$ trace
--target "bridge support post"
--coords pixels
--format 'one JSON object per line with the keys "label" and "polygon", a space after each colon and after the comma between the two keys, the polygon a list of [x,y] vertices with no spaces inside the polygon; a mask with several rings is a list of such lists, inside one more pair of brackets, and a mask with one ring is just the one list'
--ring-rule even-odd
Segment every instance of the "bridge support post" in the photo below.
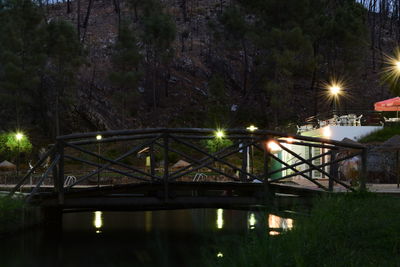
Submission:
{"label": "bridge support post", "polygon": [[264,147],[263,152],[264,153],[263,155],[264,173],[263,175],[264,179],[263,181],[264,185],[264,192],[266,196],[267,199],[270,198],[270,188],[268,179],[269,167],[269,155],[266,150],[266,147]]}
{"label": "bridge support post", "polygon": [[248,151],[249,147],[247,146],[245,146],[242,151],[243,156],[242,159],[242,169],[240,177],[243,183],[247,181],[247,175],[245,174],[247,171],[248,155]]}
{"label": "bridge support post", "polygon": [[[312,151],[313,147],[309,146],[308,147],[308,158],[312,164],[313,161],[311,160],[312,158]],[[313,171],[311,167],[309,173],[310,174],[308,174],[310,178],[313,178],[312,174],[314,173],[312,173]],[[307,166],[306,164],[305,166]]]}
{"label": "bridge support post", "polygon": [[[150,173],[152,176],[153,177],[155,176],[155,163],[154,148],[154,144],[151,144],[150,147]],[[152,177],[152,181],[154,181],[154,177],[153,179]]]}
{"label": "bridge support post", "polygon": [[60,156],[60,158],[58,164],[58,173],[57,178],[58,182],[57,183],[58,199],[59,205],[63,205],[64,203],[64,144],[63,146],[62,142],[59,142],[57,146],[58,146],[58,152]]}
{"label": "bridge support post", "polygon": [[368,148],[364,148],[362,151],[361,158],[361,170],[359,178],[360,182],[360,191],[366,191],[366,184],[368,172],[367,164]]}
{"label": "bridge support post", "polygon": [[164,199],[166,203],[168,200],[168,193],[169,195],[168,189],[169,171],[169,161],[168,157],[169,147],[169,139],[167,134],[165,134],[163,138],[164,142],[164,175],[163,179],[164,183]]}
{"label": "bridge support post", "polygon": [[[330,192],[333,192],[334,184],[334,180],[331,178],[333,177],[337,179],[338,179],[338,164],[336,163],[332,163],[330,166],[329,172],[330,174],[329,181],[329,185],[328,187]],[[334,162],[336,159],[337,152],[333,150],[331,150],[330,153],[330,162]]]}

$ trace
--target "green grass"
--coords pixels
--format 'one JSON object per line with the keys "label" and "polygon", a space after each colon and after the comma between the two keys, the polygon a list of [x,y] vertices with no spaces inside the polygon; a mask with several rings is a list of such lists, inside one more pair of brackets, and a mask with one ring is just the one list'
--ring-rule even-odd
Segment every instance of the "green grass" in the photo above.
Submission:
{"label": "green grass", "polygon": [[318,199],[309,216],[295,221],[294,229],[277,236],[272,236],[256,234],[248,236],[242,240],[231,240],[227,242],[223,241],[216,246],[224,251],[224,257],[216,259],[215,254],[204,257],[209,266],[400,266],[400,199],[389,197],[376,196],[371,194],[351,194],[342,196],[335,196]]}
{"label": "green grass", "polygon": [[385,127],[382,129],[375,131],[370,134],[363,137],[358,141],[362,143],[377,142],[383,142],[387,140],[396,135],[400,135],[400,125],[396,125],[396,126]]}
{"label": "green grass", "polygon": [[23,213],[24,203],[22,199],[11,198],[7,197],[0,197],[0,235],[17,230],[22,226],[23,220]]}

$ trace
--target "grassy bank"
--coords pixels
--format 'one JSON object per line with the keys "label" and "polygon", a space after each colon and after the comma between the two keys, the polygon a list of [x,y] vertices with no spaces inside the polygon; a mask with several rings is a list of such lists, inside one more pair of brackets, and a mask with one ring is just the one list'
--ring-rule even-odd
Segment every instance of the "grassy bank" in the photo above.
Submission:
{"label": "grassy bank", "polygon": [[383,142],[387,140],[396,135],[399,135],[400,133],[400,125],[393,125],[395,126],[391,126],[385,127],[382,129],[375,131],[370,134],[363,137],[358,141],[362,143],[377,142]]}
{"label": "grassy bank", "polygon": [[4,197],[0,197],[0,236],[18,230],[23,227],[24,219],[24,204],[22,200],[23,199]]}
{"label": "grassy bank", "polygon": [[371,194],[350,194],[343,196],[333,196],[316,200],[310,216],[296,220],[294,229],[278,236],[258,235],[251,235],[242,240],[218,244],[218,247],[223,249],[225,256],[220,258],[212,257],[206,257],[209,266],[400,266],[400,199],[389,197],[376,196]]}

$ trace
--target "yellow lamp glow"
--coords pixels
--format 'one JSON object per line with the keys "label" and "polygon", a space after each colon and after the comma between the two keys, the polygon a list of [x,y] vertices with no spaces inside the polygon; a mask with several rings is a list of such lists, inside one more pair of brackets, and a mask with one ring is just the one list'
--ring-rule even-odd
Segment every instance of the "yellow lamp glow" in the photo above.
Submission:
{"label": "yellow lamp glow", "polygon": [[259,129],[257,128],[259,127],[253,126],[255,125],[251,125],[245,129],[250,130],[248,131],[253,132]]}
{"label": "yellow lamp glow", "polygon": [[329,126],[324,128],[323,129],[323,137],[328,138],[330,138],[332,133],[331,134],[331,130]]}
{"label": "yellow lamp glow", "polygon": [[400,76],[400,49],[398,46],[394,51],[394,55],[392,56],[388,55],[384,55],[384,59],[385,65],[382,72],[382,77],[383,81],[391,85],[391,86],[396,84],[399,82]]}
{"label": "yellow lamp glow", "polygon": [[400,73],[400,61],[397,61],[395,64],[397,71],[399,71]]}
{"label": "yellow lamp glow", "polygon": [[332,132],[330,128],[329,127],[325,127],[324,129],[323,127],[322,134],[325,138],[330,138],[332,134]]}
{"label": "yellow lamp glow", "polygon": [[97,135],[96,138],[96,140],[101,140],[102,139],[102,135]]}
{"label": "yellow lamp glow", "polygon": [[332,85],[329,89],[331,93],[331,94],[335,96],[339,94],[341,90],[341,87],[340,86],[335,84],[336,85]]}
{"label": "yellow lamp glow", "polygon": [[224,137],[225,135],[223,131],[221,130],[217,130],[215,134],[216,137],[220,139]]}
{"label": "yellow lamp glow", "polygon": [[286,141],[289,143],[293,143],[294,139],[292,137],[288,137],[287,139],[286,137]]}
{"label": "yellow lamp glow", "polygon": [[281,148],[277,143],[276,141],[269,141],[267,145],[268,149],[273,152],[277,152],[277,151],[281,150]]}
{"label": "yellow lamp glow", "polygon": [[23,134],[21,133],[16,133],[16,135],[15,136],[18,141],[22,140],[23,136]]}

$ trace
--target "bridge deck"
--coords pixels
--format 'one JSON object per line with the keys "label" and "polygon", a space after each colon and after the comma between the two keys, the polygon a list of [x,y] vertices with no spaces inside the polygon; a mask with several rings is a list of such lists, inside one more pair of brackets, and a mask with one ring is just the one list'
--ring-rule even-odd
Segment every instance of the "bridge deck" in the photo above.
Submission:
{"label": "bridge deck", "polygon": [[[265,185],[261,183],[237,183],[233,182],[229,183],[213,182],[175,182],[168,184],[168,195],[165,194],[165,185],[161,183],[151,183],[133,184],[110,186],[79,188],[65,192],[64,197],[64,203],[60,206],[64,209],[132,209],[136,210],[145,209],[186,208],[215,207],[228,208],[244,206],[264,204],[267,199],[276,193],[294,194],[304,196],[316,195],[327,193],[323,190],[294,187],[276,184],[270,184],[269,189],[271,191],[266,191]],[[58,195],[50,191],[50,187],[48,192],[44,191],[34,196],[31,200],[32,204],[39,204],[45,207],[60,207],[59,202]]]}

